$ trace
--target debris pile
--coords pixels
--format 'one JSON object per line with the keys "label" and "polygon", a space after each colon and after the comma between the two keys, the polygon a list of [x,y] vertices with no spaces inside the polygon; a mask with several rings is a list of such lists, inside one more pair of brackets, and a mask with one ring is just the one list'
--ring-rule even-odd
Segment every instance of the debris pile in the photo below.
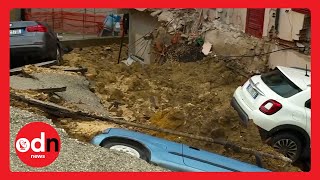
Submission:
{"label": "debris pile", "polygon": [[249,74],[256,73],[256,71],[262,72],[267,69],[268,54],[264,54],[271,50],[269,42],[265,42],[264,40],[252,37],[242,32],[239,25],[229,24],[223,23],[219,17],[219,9],[216,9],[217,14],[213,14],[211,10],[201,9],[137,9],[140,11],[148,12],[152,17],[157,18],[161,25],[155,29],[152,34],[153,40],[153,47],[156,59],[153,61],[161,64],[166,61],[170,61],[174,60],[182,62],[198,61],[207,56],[216,58],[227,61],[232,61],[233,65],[245,72]]}
{"label": "debris pile", "polygon": [[[260,150],[264,152],[274,152],[273,149],[262,143],[260,139],[256,128],[243,129],[239,124],[239,118],[237,114],[230,106],[230,100],[235,89],[248,79],[240,76],[225,66],[225,62],[213,59],[204,58],[206,60],[184,63],[173,61],[167,62],[160,66],[156,64],[145,66],[135,62],[128,66],[122,63],[117,64],[116,58],[112,58],[119,48],[117,45],[111,46],[112,51],[104,51],[105,47],[99,47],[83,48],[82,50],[76,49],[71,53],[64,56],[67,65],[73,66],[79,64],[88,68],[87,78],[91,77],[93,82],[92,87],[95,93],[100,99],[104,107],[113,116],[121,117],[130,122],[149,125],[212,138],[222,138],[233,141],[242,146]],[[180,142],[235,158],[246,162],[255,163],[254,157],[233,152],[222,147],[222,146],[147,130],[143,132],[175,141]],[[265,167],[276,171],[297,171],[296,167],[288,166],[284,167],[283,163],[276,160],[264,159]],[[79,131],[82,131],[82,136],[91,137],[92,132],[91,128],[87,132],[79,127]],[[67,121],[62,125],[67,128],[69,126],[75,127],[74,123]],[[95,72],[94,79],[91,74]],[[79,132],[77,135],[81,136]]]}

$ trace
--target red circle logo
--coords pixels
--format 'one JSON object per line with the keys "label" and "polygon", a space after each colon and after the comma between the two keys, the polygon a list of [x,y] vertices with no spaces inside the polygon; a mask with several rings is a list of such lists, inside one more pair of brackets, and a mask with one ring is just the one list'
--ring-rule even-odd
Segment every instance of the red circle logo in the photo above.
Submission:
{"label": "red circle logo", "polygon": [[40,122],[33,122],[28,124],[21,128],[16,137],[15,142],[15,146],[16,152],[21,161],[28,165],[32,167],[42,167],[50,165],[58,156],[60,151],[61,145],[60,138],[56,130],[50,125],[46,123]]}

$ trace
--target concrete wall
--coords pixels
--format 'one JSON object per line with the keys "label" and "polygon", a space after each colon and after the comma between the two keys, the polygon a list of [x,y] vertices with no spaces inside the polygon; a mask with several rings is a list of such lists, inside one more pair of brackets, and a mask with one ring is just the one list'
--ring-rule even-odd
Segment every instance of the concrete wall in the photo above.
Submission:
{"label": "concrete wall", "polygon": [[151,53],[151,41],[142,40],[138,41],[137,40],[143,36],[150,32],[159,25],[157,19],[149,15],[149,13],[132,10],[131,12],[130,10],[129,32],[129,54],[134,54],[143,58],[145,62],[149,64],[152,58],[153,53]]}
{"label": "concrete wall", "polygon": [[[299,40],[299,38],[300,30],[302,29],[305,15],[300,13],[295,12],[290,9],[288,9],[284,8],[280,10],[279,28],[279,32],[278,37],[281,39],[289,41],[298,40]],[[285,11],[289,10],[288,11],[288,12]]]}
{"label": "concrete wall", "polygon": [[[278,65],[282,66],[293,67],[298,67],[305,68],[306,64],[310,69],[311,64],[311,60],[309,55],[306,55],[298,52],[294,50],[287,50],[283,51],[280,51],[270,54],[269,59],[269,65],[272,69],[273,68]],[[273,51],[284,48],[279,46],[274,46],[273,49]]]}
{"label": "concrete wall", "polygon": [[[303,26],[305,15],[303,14],[292,11],[289,7],[280,9],[279,24],[279,32],[276,36],[280,39],[284,40],[289,41],[299,40],[299,33]],[[270,54],[268,62],[268,65],[272,68],[278,65],[285,66],[291,66],[305,68],[306,63],[310,68],[310,55],[306,55],[302,53],[295,50],[286,50],[284,51],[280,51]],[[267,8],[265,14],[265,18],[263,36],[266,37],[269,35],[271,28],[275,26],[275,17],[276,9]],[[273,51],[284,48],[280,46],[274,45],[270,50]]]}
{"label": "concrete wall", "polygon": [[271,28],[275,26],[275,21],[276,9],[274,8],[266,8],[265,11],[264,23],[263,36],[264,37],[268,36],[270,31],[271,31]]}
{"label": "concrete wall", "polygon": [[[205,34],[205,40],[213,44],[213,52],[219,55],[256,55],[263,52],[265,53],[283,48],[275,45],[270,45],[273,43],[266,43],[262,39],[250,37],[234,31],[230,31],[226,30],[222,31],[216,29],[209,31]],[[152,47],[150,43],[145,49],[147,41],[143,40],[142,42],[133,44],[135,41],[154,29],[154,28],[159,26],[157,19],[150,16],[150,13],[131,10],[130,13],[129,49],[129,53],[130,53],[143,57],[146,63],[150,63],[153,54],[150,51]],[[304,54],[293,50],[287,50],[270,54],[270,56],[266,56],[250,58],[244,58],[240,61],[245,65],[246,65],[248,70],[253,70],[257,67],[262,67],[266,65],[273,67],[277,65],[290,66],[305,67],[306,63],[310,67],[310,56]],[[224,24],[230,24],[244,32],[245,30],[247,9],[237,9],[233,8],[225,9],[202,9],[204,17],[212,21],[218,18]],[[279,38],[290,41],[298,38],[299,31],[302,27],[304,16],[289,9],[281,9],[279,23]],[[266,8],[264,26],[263,36],[267,36],[272,27],[274,26],[276,9]],[[290,10],[287,13],[286,10]]]}
{"label": "concrete wall", "polygon": [[[303,26],[305,15],[297,12],[292,11],[290,8],[281,8],[280,11],[278,33],[277,37],[283,40],[289,41],[298,40],[299,40],[300,29],[301,30]],[[265,14],[264,27],[263,36],[267,37],[273,25],[274,27],[275,25],[275,17],[272,16],[276,14],[276,9],[266,8]]]}
{"label": "concrete wall", "polygon": [[[129,13],[130,13],[129,38],[129,45],[131,49],[129,49],[129,53],[137,55],[143,58],[146,63],[150,63],[152,58],[154,60],[154,53],[151,53],[151,42],[149,42],[149,45],[145,48],[147,41],[144,41],[140,43],[133,44],[135,41],[154,29],[154,28],[159,26],[161,24],[156,20],[158,19],[153,17],[147,12],[143,12],[135,10],[130,10]],[[203,16],[210,21],[215,21],[213,20],[219,19],[224,24],[228,24],[232,25],[240,30],[244,32],[245,30],[246,18],[247,10],[244,8],[235,8],[223,9],[216,8],[212,9],[198,9],[198,11],[203,10]],[[215,34],[213,39],[218,39],[223,41],[227,38],[220,37],[216,37]],[[232,36],[232,34],[229,35]],[[214,41],[217,42],[219,41]]]}
{"label": "concrete wall", "polygon": [[[264,71],[267,65],[268,61],[268,55],[261,55],[262,53],[266,53],[270,51],[270,44],[259,38],[252,37],[245,34],[239,34],[239,36],[233,36],[237,33],[231,31],[210,30],[205,35],[205,41],[212,43],[212,49],[213,53],[219,56],[227,56],[226,59],[230,60],[230,64],[239,70],[243,70],[243,71],[252,73],[257,71],[262,72]],[[227,57],[230,56],[243,56],[247,55],[250,57]]]}
{"label": "concrete wall", "polygon": [[221,21],[222,22],[229,25],[230,24],[236,27],[240,30],[244,32],[245,32],[246,18],[247,13],[247,9],[245,8],[216,8],[212,9],[203,9],[204,11],[204,16],[208,16],[209,20],[211,20],[220,19]]}

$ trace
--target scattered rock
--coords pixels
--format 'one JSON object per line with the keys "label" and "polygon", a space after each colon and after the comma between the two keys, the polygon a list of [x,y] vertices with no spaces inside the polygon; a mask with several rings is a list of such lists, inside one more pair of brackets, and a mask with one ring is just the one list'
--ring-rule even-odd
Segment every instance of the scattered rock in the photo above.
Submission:
{"label": "scattered rock", "polygon": [[186,34],[181,34],[181,37],[183,38],[187,38],[190,37]]}
{"label": "scattered rock", "polygon": [[236,40],[238,37],[242,37],[242,33],[238,32],[239,33],[235,33],[233,36]]}
{"label": "scattered rock", "polygon": [[173,13],[168,11],[163,11],[158,17],[158,21],[163,22],[169,22],[173,20],[174,18]]}
{"label": "scattered rock", "polygon": [[202,52],[204,55],[208,55],[210,53],[212,46],[213,45],[209,42],[205,42],[202,47]]}
{"label": "scattered rock", "polygon": [[158,10],[153,12],[150,14],[153,18],[154,17],[160,14],[161,12],[162,14],[162,10]]}
{"label": "scattered rock", "polygon": [[104,50],[107,51],[111,51],[112,50],[111,47],[105,47]]}
{"label": "scattered rock", "polygon": [[56,95],[53,95],[49,97],[49,101],[57,104],[61,103],[63,101],[60,97]]}

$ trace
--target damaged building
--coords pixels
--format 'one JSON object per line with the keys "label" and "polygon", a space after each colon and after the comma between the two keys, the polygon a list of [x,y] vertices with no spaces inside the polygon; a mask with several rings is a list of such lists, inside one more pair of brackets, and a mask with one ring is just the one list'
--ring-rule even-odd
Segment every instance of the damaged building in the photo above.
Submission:
{"label": "damaged building", "polygon": [[207,9],[157,9],[138,8],[120,11],[130,13],[129,37],[129,55],[136,57],[138,59],[143,60],[146,64],[168,60],[173,56],[177,56],[180,61],[195,61],[207,56],[218,58],[225,60],[233,60],[233,66],[238,64],[248,72],[258,71],[278,65],[302,67],[310,66],[310,11],[307,9],[284,8],[280,9],[273,8],[257,9],[237,8],[221,9],[223,8]]}

